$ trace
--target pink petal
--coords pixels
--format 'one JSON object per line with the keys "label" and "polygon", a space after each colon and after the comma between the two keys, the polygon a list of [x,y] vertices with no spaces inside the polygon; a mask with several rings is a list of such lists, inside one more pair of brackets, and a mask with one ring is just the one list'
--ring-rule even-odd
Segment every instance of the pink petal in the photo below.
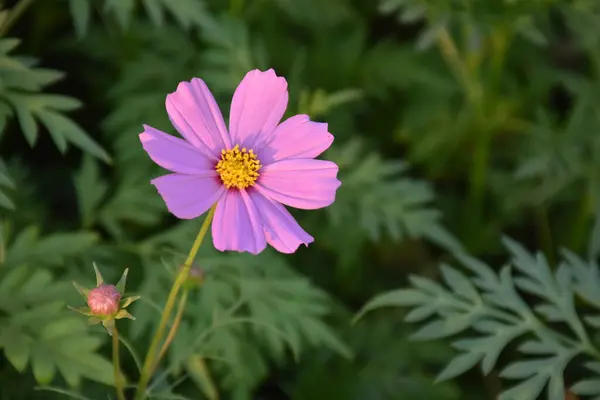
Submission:
{"label": "pink petal", "polygon": [[222,115],[214,98],[205,83],[200,78],[194,78],[189,82],[181,82],[175,92],[168,94],[166,100],[166,108],[171,122],[181,135],[191,144],[212,158],[217,159],[222,149],[230,148],[231,144]]}
{"label": "pink petal", "polygon": [[245,190],[228,190],[223,199],[218,203],[212,225],[212,232],[215,248],[221,251],[229,251],[248,252],[253,254],[257,254],[264,250],[266,246],[266,241],[265,236],[258,213],[255,206]]}
{"label": "pink petal", "polygon": [[224,193],[225,189],[220,183],[217,173],[215,171],[212,176],[200,176],[177,174],[170,174],[153,179],[151,182],[155,186],[165,202],[169,211],[180,219],[193,219],[198,217],[205,212],[221,198]]}
{"label": "pink petal", "polygon": [[261,147],[262,141],[271,134],[283,116],[287,106],[288,100],[287,83],[285,79],[276,75],[272,68],[265,72],[258,70],[249,71],[241,81],[233,96],[230,112],[229,130],[231,137],[232,143],[255,150]]}
{"label": "pink petal", "polygon": [[311,159],[290,159],[276,162],[266,166],[260,170],[260,176],[255,188],[268,198],[292,207],[303,209],[316,209],[328,206],[334,202],[336,190],[342,184],[337,178],[338,166],[330,161]]}
{"label": "pink petal", "polygon": [[214,175],[215,162],[207,157],[197,149],[192,146],[188,142],[146,125],[144,125],[144,132],[139,135],[139,137],[144,149],[155,163],[164,168],[170,171],[185,174],[204,175]]}
{"label": "pink petal", "polygon": [[265,197],[257,191],[249,191],[249,195],[256,206],[264,228],[267,242],[278,251],[284,253],[294,253],[301,244],[307,245],[313,242],[314,238],[304,231],[289,212],[284,206]]}
{"label": "pink petal", "polygon": [[266,165],[272,162],[292,158],[315,158],[329,148],[335,138],[328,131],[328,127],[327,123],[312,122],[307,115],[296,115],[286,120],[275,128],[272,134],[263,146],[264,148],[258,149],[257,153],[262,164]]}

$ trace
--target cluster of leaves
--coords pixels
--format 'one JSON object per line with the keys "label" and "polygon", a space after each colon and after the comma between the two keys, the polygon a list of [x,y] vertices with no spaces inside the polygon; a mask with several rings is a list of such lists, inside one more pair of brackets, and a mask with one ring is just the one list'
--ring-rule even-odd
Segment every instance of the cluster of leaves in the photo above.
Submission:
{"label": "cluster of leaves", "polygon": [[[511,261],[496,274],[490,266],[464,253],[456,256],[473,275],[467,276],[457,269],[444,264],[440,268],[446,288],[432,280],[415,276],[410,277],[412,288],[397,290],[378,295],[363,308],[362,313],[384,306],[397,306],[412,307],[404,320],[411,323],[426,322],[412,337],[421,341],[450,337],[461,333],[474,332],[453,340],[451,345],[460,352],[437,377],[438,382],[463,374],[479,363],[483,374],[489,374],[497,368],[500,355],[513,342],[518,344],[511,359],[516,360],[498,370],[500,378],[521,381],[501,393],[500,400],[518,399],[535,400],[547,385],[547,399],[564,399],[566,387],[564,379],[565,369],[580,355],[583,359],[583,365],[592,373],[598,372],[600,354],[596,339],[588,334],[599,327],[597,314],[600,303],[600,276],[597,261],[586,262],[572,252],[564,251],[564,258],[553,271],[542,253],[531,254],[519,244],[507,238],[503,241],[511,256]],[[600,399],[600,381],[596,378],[584,378],[569,386],[570,391],[580,395],[592,395]],[[576,298],[584,301],[591,309],[577,313]]]}
{"label": "cluster of leaves", "polygon": [[84,378],[89,379],[109,385],[113,385],[112,363],[97,352],[104,341],[104,337],[90,332],[83,320],[67,310],[66,303],[72,296],[72,287],[68,281],[58,280],[53,270],[79,256],[97,241],[96,235],[87,232],[57,233],[47,236],[40,236],[38,228],[30,227],[12,234],[10,225],[4,223],[1,237],[0,280],[1,315],[0,320],[0,346],[6,358],[17,371],[24,372],[29,366],[38,383],[46,385],[52,383],[58,372],[70,387],[79,386]]}
{"label": "cluster of leaves", "polygon": [[105,161],[110,161],[109,155],[72,120],[63,114],[81,107],[81,102],[71,97],[61,95],[40,93],[46,86],[54,83],[63,77],[63,73],[54,70],[36,67],[37,61],[28,57],[12,56],[11,52],[19,45],[20,39],[0,39],[0,58],[3,67],[0,71],[0,132],[2,132],[10,118],[16,116],[21,129],[29,145],[33,147],[39,138],[39,122],[47,129],[57,147],[62,153],[66,152],[68,144],[70,143],[95,156]]}
{"label": "cluster of leaves", "polygon": [[205,11],[204,2],[196,0],[180,0],[175,2],[167,0],[104,0],[100,1],[90,0],[68,0],[71,14],[76,32],[79,37],[84,37],[88,31],[89,26],[95,11],[104,16],[110,16],[114,17],[122,29],[127,29],[140,4],[155,26],[161,28],[165,23],[165,14],[167,13],[171,15],[183,29],[188,29],[201,23],[206,16]]}
{"label": "cluster of leaves", "polygon": [[[37,67],[37,62],[34,58],[12,55],[13,51],[19,46],[21,40],[13,38],[2,38],[0,42],[0,62],[3,66],[0,70],[0,138],[7,125],[15,117],[28,143],[31,147],[35,146],[38,140],[40,123],[47,130],[56,146],[61,153],[65,153],[70,143],[91,154],[105,161],[109,162],[110,158],[104,149],[92,139],[88,135],[78,124],[63,113],[80,108],[82,103],[72,97],[54,94],[41,93],[43,89],[61,79],[64,74],[55,70]],[[10,209],[14,209],[14,203],[5,192],[5,188],[14,189],[14,184],[11,178],[6,172],[4,164],[0,158],[0,206]]]}
{"label": "cluster of leaves", "polygon": [[[243,255],[223,255],[206,246],[202,251],[202,270],[206,283],[200,291],[191,295],[181,327],[170,351],[168,367],[156,378],[154,388],[159,391],[168,385],[177,385],[183,368],[209,399],[218,390],[213,387],[211,375],[215,374],[219,384],[215,386],[227,391],[235,398],[246,398],[258,382],[268,375],[270,364],[282,365],[290,355],[297,361],[305,351],[314,348],[329,349],[346,358],[351,357],[350,350],[323,320],[330,312],[332,305],[329,296],[289,267],[284,258],[270,252],[254,257]],[[155,273],[144,282],[140,290],[146,300],[166,298],[169,288],[166,282],[170,282],[175,271],[171,266],[179,264],[162,260],[167,269],[157,262],[147,264]],[[146,332],[155,328],[158,322],[157,305],[148,304],[138,306],[136,313],[137,320],[131,332],[133,338],[138,338]],[[150,239],[145,245],[155,246],[164,241],[164,237]],[[205,364],[202,373],[197,370],[200,363]]]}

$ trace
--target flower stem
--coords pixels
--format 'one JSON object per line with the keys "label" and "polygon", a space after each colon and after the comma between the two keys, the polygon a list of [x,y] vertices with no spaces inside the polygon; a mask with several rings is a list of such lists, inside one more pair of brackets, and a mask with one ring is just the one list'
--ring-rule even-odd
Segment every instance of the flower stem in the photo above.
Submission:
{"label": "flower stem", "polygon": [[479,107],[481,100],[481,89],[478,82],[472,78],[471,73],[469,69],[461,57],[453,40],[446,28],[439,28],[437,35],[437,42],[443,57],[450,68],[463,88],[468,99],[475,107]]}
{"label": "flower stem", "polygon": [[137,388],[135,398],[135,400],[142,400],[145,394],[145,390],[150,380],[155,364],[156,355],[158,347],[163,337],[165,329],[172,312],[178,294],[180,289],[185,282],[187,278],[193,262],[211,223],[215,212],[216,204],[210,210],[197,236],[183,265],[179,270],[169,294],[161,318],[158,328],[154,336],[146,356]]}
{"label": "flower stem", "polygon": [[14,7],[10,9],[7,16],[2,25],[0,25],[0,36],[2,36],[8,32],[8,31],[26,10],[33,2],[35,0],[20,0]]}
{"label": "flower stem", "polygon": [[189,290],[186,286],[183,291],[179,302],[177,311],[172,325],[162,346],[151,370],[152,374],[162,358],[165,354],[170,344],[173,340],[176,334],[178,328],[180,324],[187,301]]}
{"label": "flower stem", "polygon": [[112,330],[112,342],[113,350],[112,348],[113,367],[115,384],[115,388],[118,400],[126,400],[124,393],[123,382],[121,378],[119,356],[119,340],[118,331],[115,324]]}

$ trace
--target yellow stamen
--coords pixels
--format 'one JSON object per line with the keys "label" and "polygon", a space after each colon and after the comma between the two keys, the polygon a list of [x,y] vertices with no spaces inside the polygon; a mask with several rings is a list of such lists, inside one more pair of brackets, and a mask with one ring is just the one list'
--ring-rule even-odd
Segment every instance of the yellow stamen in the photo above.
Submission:
{"label": "yellow stamen", "polygon": [[233,188],[243,189],[254,185],[259,176],[258,170],[262,167],[253,150],[247,150],[245,147],[240,150],[238,144],[232,149],[226,150],[222,150],[221,160],[216,164],[216,170],[219,174],[224,185],[228,188]]}

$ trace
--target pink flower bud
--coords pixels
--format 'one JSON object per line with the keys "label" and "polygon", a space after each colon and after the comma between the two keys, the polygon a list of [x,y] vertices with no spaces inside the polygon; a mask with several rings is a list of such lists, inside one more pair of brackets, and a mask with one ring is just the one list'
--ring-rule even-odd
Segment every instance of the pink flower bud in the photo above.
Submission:
{"label": "pink flower bud", "polygon": [[114,285],[102,284],[101,285],[89,291],[87,302],[91,312],[92,313],[99,316],[108,316],[114,314],[119,310],[121,295]]}

